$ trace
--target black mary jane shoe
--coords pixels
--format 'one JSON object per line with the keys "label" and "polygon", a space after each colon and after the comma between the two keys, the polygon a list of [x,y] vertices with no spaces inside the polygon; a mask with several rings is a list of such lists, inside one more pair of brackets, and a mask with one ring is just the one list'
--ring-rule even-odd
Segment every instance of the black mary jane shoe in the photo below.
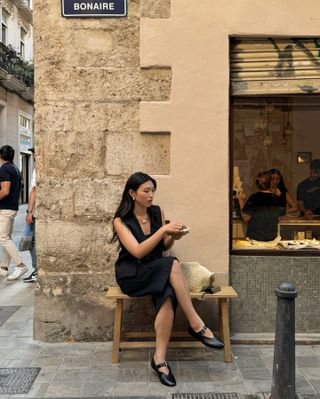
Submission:
{"label": "black mary jane shoe", "polygon": [[197,339],[203,343],[205,345],[212,348],[221,349],[224,347],[224,343],[216,337],[211,338],[204,335],[206,330],[208,329],[205,325],[199,332],[195,332],[189,325],[188,331],[191,336]]}
{"label": "black mary jane shoe", "polygon": [[[157,365],[156,365],[153,357],[151,361],[151,366],[153,369],[158,375],[159,379],[162,384],[167,386],[172,387],[176,385],[176,381],[171,371],[171,369],[169,365],[166,361]],[[158,370],[160,369],[158,368],[167,367],[169,369],[169,373],[167,374],[164,373]]]}

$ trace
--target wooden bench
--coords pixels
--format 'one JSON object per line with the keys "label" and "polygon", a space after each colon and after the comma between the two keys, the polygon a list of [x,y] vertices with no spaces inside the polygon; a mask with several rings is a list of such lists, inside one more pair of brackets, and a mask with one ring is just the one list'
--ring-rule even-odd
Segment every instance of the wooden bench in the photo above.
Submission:
{"label": "wooden bench", "polygon": [[[155,342],[149,341],[135,341],[127,342],[122,339],[125,338],[139,338],[139,339],[155,337],[155,332],[122,332],[123,304],[125,300],[138,300],[143,297],[131,297],[123,293],[119,287],[110,287],[106,295],[108,299],[116,300],[114,327],[112,358],[112,363],[119,363],[119,353],[121,349],[138,348],[150,348],[155,347]],[[224,359],[227,363],[232,361],[232,357],[230,341],[229,323],[228,304],[228,300],[238,296],[232,286],[222,286],[219,292],[212,294],[206,294],[194,292],[190,292],[192,299],[207,300],[218,300],[219,310],[219,337],[224,341]],[[170,347],[181,348],[186,348],[203,347],[202,343],[198,341],[174,341],[169,344]],[[188,332],[172,332],[172,337],[176,337],[180,338],[189,336]]]}

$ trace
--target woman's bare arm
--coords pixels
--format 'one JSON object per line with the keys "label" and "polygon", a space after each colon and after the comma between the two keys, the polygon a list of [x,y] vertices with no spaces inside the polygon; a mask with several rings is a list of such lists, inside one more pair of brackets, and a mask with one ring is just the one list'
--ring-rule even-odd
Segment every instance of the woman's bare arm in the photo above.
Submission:
{"label": "woman's bare arm", "polygon": [[298,209],[297,203],[296,202],[291,195],[287,192],[286,193],[286,202],[289,207],[288,212],[296,212]]}
{"label": "woman's bare arm", "polygon": [[135,257],[140,259],[144,257],[150,253],[165,236],[168,233],[174,233],[179,232],[182,227],[181,223],[176,222],[164,225],[161,227],[152,235],[143,242],[139,243],[131,232],[129,228],[122,222],[120,218],[115,218],[114,223],[114,228],[117,235],[123,246]]}
{"label": "woman's bare arm", "polygon": [[[169,234],[165,233],[163,240],[164,244],[164,248],[165,250],[169,250],[174,244],[175,240],[179,240],[183,235],[183,233],[181,233],[177,232],[179,233]],[[161,212],[162,218],[162,225],[165,225],[165,218],[163,212]],[[182,223],[181,226],[183,227]]]}

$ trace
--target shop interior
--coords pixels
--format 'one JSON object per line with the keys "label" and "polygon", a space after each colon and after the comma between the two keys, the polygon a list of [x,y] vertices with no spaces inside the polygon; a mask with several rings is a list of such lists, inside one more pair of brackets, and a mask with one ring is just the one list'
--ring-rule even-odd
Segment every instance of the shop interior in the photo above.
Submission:
{"label": "shop interior", "polygon": [[297,201],[297,185],[310,176],[310,164],[313,159],[320,159],[320,95],[297,95],[295,96],[283,96],[257,97],[253,96],[233,97],[231,105],[232,112],[231,135],[231,153],[233,174],[231,192],[232,246],[232,250],[261,249],[283,250],[294,249],[320,249],[320,216],[315,214],[310,216],[303,215],[298,208],[291,207],[287,204],[285,211],[279,216],[277,228],[278,234],[276,239],[269,242],[254,242],[246,237],[247,224],[243,217],[241,210],[241,203],[245,202],[249,196],[257,191],[256,177],[259,172],[276,168],[281,172],[287,191],[293,199]]}

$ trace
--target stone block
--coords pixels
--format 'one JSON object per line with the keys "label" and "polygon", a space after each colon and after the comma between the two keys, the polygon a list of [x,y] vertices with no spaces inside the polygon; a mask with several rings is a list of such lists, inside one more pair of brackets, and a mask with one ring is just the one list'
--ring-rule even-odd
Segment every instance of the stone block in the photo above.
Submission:
{"label": "stone block", "polygon": [[95,273],[103,271],[111,286],[114,285],[115,281],[115,262],[117,258],[118,244],[108,245],[106,243],[107,247],[102,258],[96,258],[95,256],[89,257],[83,254],[69,254],[60,256],[48,255],[42,252],[38,257],[38,266],[44,274],[49,273],[77,273],[75,272],[84,273]]}
{"label": "stone block", "polygon": [[170,18],[171,12],[171,0],[141,0],[141,17],[154,18]]}
{"label": "stone block", "polygon": [[113,317],[113,312],[112,308],[100,304],[87,302],[80,298],[75,298],[71,296],[57,297],[50,297],[42,295],[42,293],[37,291],[35,297],[34,338],[45,342],[68,341],[106,341],[112,335]]}
{"label": "stone block", "polygon": [[106,252],[106,248],[112,237],[111,228],[107,229],[103,223],[98,223],[87,221],[67,221],[59,220],[61,221],[50,220],[46,221],[41,219],[37,221],[37,252],[39,256],[54,256],[64,257],[70,255],[84,256],[90,265],[90,258],[94,257],[99,261],[105,258]]}
{"label": "stone block", "polygon": [[74,184],[73,181],[61,180],[60,181],[47,179],[48,180],[42,180],[38,183],[37,188],[37,202],[36,215],[38,219],[48,218],[48,217],[57,219],[64,218],[69,218],[73,217],[74,212],[73,195],[73,188]]}
{"label": "stone block", "polygon": [[112,219],[116,207],[120,199],[125,181],[125,177],[117,178],[111,177],[104,179],[94,179],[90,178],[76,179],[64,179],[61,173],[61,179],[53,179],[41,180],[38,186],[37,197],[37,217],[41,219],[57,219],[55,220],[65,219],[70,220],[74,218],[81,218],[81,221],[94,220],[101,223],[102,219],[106,223]]}
{"label": "stone block", "polygon": [[[52,35],[52,28],[50,25],[43,29],[40,35],[36,36],[36,46],[39,50],[36,54],[36,59],[38,64],[48,61],[53,65],[63,68],[65,66],[88,67],[110,67],[139,66],[139,53],[137,50],[139,42],[139,21],[136,19],[127,20],[129,19],[116,20],[112,19],[106,24],[102,26],[96,23],[94,26],[86,26],[56,29],[56,35]],[[43,46],[45,46],[45,51],[41,51]]]}
{"label": "stone block", "polygon": [[92,220],[97,220],[97,222],[101,222],[101,220],[105,220],[105,222],[110,222],[116,209],[117,204],[119,203],[125,181],[110,177],[107,179],[79,179],[75,182],[74,195],[74,216]]}
{"label": "stone block", "polygon": [[108,129],[109,132],[120,132],[122,133],[134,131],[138,131],[140,122],[139,117],[139,102],[129,102],[128,101],[121,103],[108,103],[108,114],[109,118]]}
{"label": "stone block", "polygon": [[118,67],[131,66],[139,67],[139,53],[137,50],[139,43],[139,20],[124,20],[117,20],[116,24],[114,20],[105,27],[97,29],[74,29],[71,33],[71,37],[70,42],[72,47],[82,49],[77,53],[67,52],[65,56],[65,62],[70,66]]}
{"label": "stone block", "polygon": [[85,132],[78,132],[73,130],[69,132],[62,131],[54,135],[54,139],[51,138],[51,135],[45,132],[42,136],[38,136],[37,142],[39,162],[38,161],[39,179],[40,183],[43,175],[48,178],[69,179],[73,179],[77,177],[95,177],[100,178],[105,177],[105,132],[101,131]]}
{"label": "stone block", "polygon": [[47,63],[39,65],[37,72],[37,80],[38,84],[37,93],[37,101],[40,103],[46,101],[60,102],[61,101],[69,101],[82,102],[85,98],[87,102],[141,101],[163,101],[168,100],[170,96],[172,73],[171,68],[148,68],[144,69],[136,68],[96,68],[66,67],[62,71]]}
{"label": "stone block", "polygon": [[136,171],[141,170],[151,174],[170,174],[170,133],[136,133],[134,134],[107,134],[107,148],[106,169],[108,174],[118,175],[124,172],[130,174]]}
{"label": "stone block", "polygon": [[170,132],[153,132],[151,133],[145,132],[141,134],[142,149],[141,150],[141,164],[140,169],[147,171],[147,173],[151,174],[160,175],[166,175],[170,174]]}

